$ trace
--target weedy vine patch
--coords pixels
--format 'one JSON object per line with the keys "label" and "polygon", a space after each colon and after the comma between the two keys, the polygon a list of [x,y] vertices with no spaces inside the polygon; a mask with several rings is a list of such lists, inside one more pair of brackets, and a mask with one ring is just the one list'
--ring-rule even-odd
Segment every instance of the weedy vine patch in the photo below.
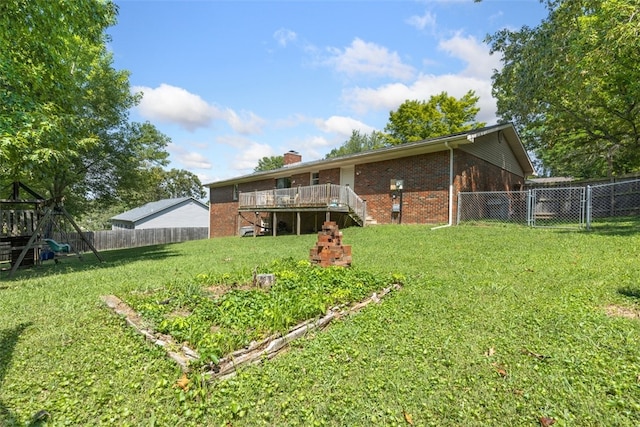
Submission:
{"label": "weedy vine patch", "polygon": [[[383,277],[357,268],[332,267],[324,268],[313,265],[309,262],[284,259],[256,267],[253,271],[219,275],[199,274],[189,282],[173,283],[145,292],[133,292],[126,295],[103,297],[106,303],[149,340],[165,348],[168,355],[186,370],[198,368],[217,378],[223,378],[234,374],[236,368],[244,364],[259,363],[265,358],[272,358],[284,349],[288,343],[305,335],[312,330],[324,328],[333,320],[376,302],[393,290],[400,289],[404,279],[399,273]],[[262,286],[256,279],[260,275],[274,276],[268,287]]]}

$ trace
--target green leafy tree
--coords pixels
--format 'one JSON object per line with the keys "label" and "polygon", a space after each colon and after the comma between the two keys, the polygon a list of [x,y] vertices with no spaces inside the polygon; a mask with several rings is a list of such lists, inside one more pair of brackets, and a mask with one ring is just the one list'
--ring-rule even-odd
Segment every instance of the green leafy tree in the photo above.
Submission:
{"label": "green leafy tree", "polygon": [[112,197],[106,197],[86,201],[82,216],[78,219],[78,223],[86,229],[91,230],[109,229],[111,227],[110,218],[125,211],[141,206],[147,203],[168,198],[189,197],[200,199],[207,196],[197,175],[185,170],[176,169],[166,170],[159,166],[153,166],[139,170],[135,175],[140,185],[123,188]]}
{"label": "green leafy tree", "polygon": [[165,149],[170,142],[170,138],[160,132],[151,123],[130,123],[113,137],[118,139],[109,147],[105,147],[104,151],[106,155],[104,159],[96,159],[88,166],[91,173],[87,177],[91,179],[88,183],[95,197],[106,200],[122,202],[129,208],[160,199],[157,189],[165,174],[164,167],[168,165],[168,154]]}
{"label": "green leafy tree", "polygon": [[[82,0],[75,2],[52,2],[45,0],[7,0],[0,3],[0,153],[4,172],[18,178],[39,173],[38,168],[45,169],[76,159],[82,152],[90,149],[97,142],[96,125],[113,123],[122,117],[124,111],[133,105],[135,98],[130,95],[126,73],[117,74],[109,67],[110,59],[106,52],[104,30],[115,22],[116,8],[110,1]],[[118,98],[103,99],[108,90],[117,93]],[[112,101],[120,101],[116,106]]]}
{"label": "green leafy tree", "polygon": [[546,1],[549,16],[536,28],[524,27],[516,31],[504,29],[487,38],[493,51],[502,54],[503,68],[493,75],[493,92],[498,102],[498,113],[502,120],[514,122],[527,148],[535,153],[548,173],[588,178],[621,174],[640,170],[640,67],[639,2],[635,0],[577,0],[573,1]]}
{"label": "green leafy tree", "polygon": [[479,109],[477,103],[479,99],[472,90],[459,99],[450,96],[445,92],[432,96],[428,101],[408,100],[401,104],[397,110],[390,113],[389,120],[385,128],[388,142],[393,145],[416,141],[451,134],[485,126],[485,123],[474,121]]}
{"label": "green leafy tree", "polygon": [[254,172],[273,170],[278,169],[284,166],[284,156],[280,155],[281,156],[266,156],[259,160],[258,165],[254,168]]}
{"label": "green leafy tree", "polygon": [[145,185],[146,168],[166,165],[168,154],[165,149],[168,139],[148,123],[128,123],[128,111],[140,98],[130,93],[129,72],[114,70],[111,54],[106,49],[106,29],[116,23],[117,9],[111,0],[52,1],[46,0],[7,0],[0,3],[0,173],[12,180],[23,180],[50,197],[65,199],[72,210],[80,209],[89,199],[110,203],[128,190]]}
{"label": "green leafy tree", "polygon": [[161,185],[162,190],[166,193],[167,198],[190,197],[201,199],[206,196],[206,193],[199,178],[194,174],[186,170],[176,169],[172,169],[165,172]]}
{"label": "green leafy tree", "polygon": [[325,157],[326,159],[338,157],[384,147],[387,144],[385,135],[382,132],[374,131],[370,134],[362,134],[357,130],[353,130],[350,139],[344,142],[340,147],[332,149]]}

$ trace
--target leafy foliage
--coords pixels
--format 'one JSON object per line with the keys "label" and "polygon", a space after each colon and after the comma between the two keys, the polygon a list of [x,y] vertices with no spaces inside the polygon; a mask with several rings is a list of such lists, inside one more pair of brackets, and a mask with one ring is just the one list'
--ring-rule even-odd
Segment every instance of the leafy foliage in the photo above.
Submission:
{"label": "leafy foliage", "polygon": [[474,121],[479,109],[476,105],[479,99],[472,90],[459,99],[450,96],[445,92],[431,97],[428,101],[410,100],[405,101],[396,111],[391,112],[385,129],[389,143],[395,145],[461,132],[485,126],[485,123]]}
{"label": "leafy foliage", "polygon": [[338,157],[350,154],[353,154],[374,149],[381,148],[387,145],[386,136],[381,132],[374,131],[369,134],[362,134],[357,130],[353,130],[350,138],[342,145],[338,148],[332,149],[325,157],[326,159]]}
{"label": "leafy foliage", "polygon": [[474,121],[479,109],[476,105],[479,99],[472,90],[459,99],[447,95],[446,91],[434,96],[427,101],[407,100],[395,111],[390,112],[389,120],[385,128],[386,132],[374,131],[369,134],[362,134],[357,130],[353,130],[350,138],[339,147],[331,150],[325,157],[327,159],[403,143],[418,141],[428,138],[442,136],[485,126],[485,123]]}
{"label": "leafy foliage", "polygon": [[[154,324],[159,332],[170,334],[179,341],[188,342],[204,355],[215,363],[224,355],[248,345],[251,341],[263,339],[276,332],[284,333],[297,323],[325,314],[330,306],[355,302],[390,284],[391,277],[373,275],[365,271],[337,267],[323,268],[312,265],[307,261],[294,262],[293,258],[275,261],[254,271],[276,274],[276,283],[267,291],[254,287],[239,288],[237,283],[251,283],[251,279],[244,274],[232,276],[228,274],[220,275],[198,274],[197,282],[171,283],[164,289],[142,295],[134,293],[125,298],[147,319]],[[202,288],[207,285],[228,288],[222,295],[216,296]]]}
{"label": "leafy foliage", "polygon": [[259,160],[258,165],[254,168],[254,172],[273,170],[278,169],[284,166],[284,156],[280,155],[281,156],[266,156]]}
{"label": "leafy foliage", "polygon": [[158,193],[173,194],[188,192],[201,196],[202,192],[198,178],[185,171],[163,171],[168,162],[167,144],[171,141],[150,123],[129,123],[128,112],[138,101],[140,95],[130,93],[129,72],[114,69],[112,56],[106,46],[109,39],[106,33],[108,27],[115,24],[118,10],[111,0],[50,1],[46,0],[7,0],[0,3],[0,186],[20,179],[46,197],[65,198],[68,209],[76,214],[91,208],[102,209],[118,204],[132,207],[143,201],[157,200]]}
{"label": "leafy foliage", "polygon": [[82,0],[75,2],[62,2],[9,0],[0,4],[0,109],[0,154],[2,171],[15,179],[47,177],[47,183],[52,195],[59,197],[70,183],[79,182],[85,172],[80,163],[97,148],[106,135],[123,124],[127,110],[135,104],[137,98],[129,93],[128,74],[111,68],[112,59],[105,46],[106,40],[104,30],[115,23],[117,8],[111,1]]}
{"label": "leafy foliage", "polygon": [[581,0],[577,1],[546,1],[549,17],[536,28],[524,27],[517,31],[504,29],[489,37],[493,52],[501,53],[504,67],[493,75],[493,92],[498,101],[498,113],[503,120],[514,122],[527,148],[533,151],[548,173],[588,178],[623,174],[640,170],[640,107],[637,100],[640,96],[640,71],[636,65],[640,60],[639,16],[637,12],[640,3],[636,0]]}

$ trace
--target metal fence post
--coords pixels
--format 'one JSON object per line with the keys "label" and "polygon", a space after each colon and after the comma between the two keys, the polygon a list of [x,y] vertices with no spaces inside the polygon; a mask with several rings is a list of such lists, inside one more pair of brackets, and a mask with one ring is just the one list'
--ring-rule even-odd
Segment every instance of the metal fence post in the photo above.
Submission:
{"label": "metal fence post", "polygon": [[591,185],[587,185],[586,189],[585,202],[585,222],[586,230],[590,230],[591,228],[592,212],[592,189]]}
{"label": "metal fence post", "polygon": [[530,226],[534,226],[534,214],[535,204],[534,199],[533,190],[528,190],[527,193],[527,225]]}

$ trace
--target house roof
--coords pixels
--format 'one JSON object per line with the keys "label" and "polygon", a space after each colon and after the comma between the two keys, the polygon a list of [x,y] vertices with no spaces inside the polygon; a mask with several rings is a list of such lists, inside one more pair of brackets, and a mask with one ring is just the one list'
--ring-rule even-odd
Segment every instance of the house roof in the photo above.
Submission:
{"label": "house roof", "polygon": [[116,221],[135,222],[178,205],[183,204],[187,201],[192,201],[208,209],[206,205],[191,197],[184,197],[180,198],[173,198],[160,200],[155,202],[151,202],[139,207],[130,210],[110,218],[111,221]]}
{"label": "house roof", "polygon": [[537,178],[531,178],[526,180],[526,184],[539,184],[544,185],[565,183],[569,183],[574,181],[573,177],[541,177]]}
{"label": "house roof", "polygon": [[290,164],[278,169],[253,173],[229,179],[217,181],[205,184],[206,187],[213,188],[234,184],[256,181],[260,179],[289,177],[292,173],[301,173],[315,171],[328,166],[333,167],[340,167],[404,157],[442,151],[451,148],[457,148],[462,145],[474,143],[477,138],[492,133],[502,131],[508,144],[526,175],[532,175],[534,171],[533,165],[512,123],[505,123],[434,138],[352,154],[334,158]]}

